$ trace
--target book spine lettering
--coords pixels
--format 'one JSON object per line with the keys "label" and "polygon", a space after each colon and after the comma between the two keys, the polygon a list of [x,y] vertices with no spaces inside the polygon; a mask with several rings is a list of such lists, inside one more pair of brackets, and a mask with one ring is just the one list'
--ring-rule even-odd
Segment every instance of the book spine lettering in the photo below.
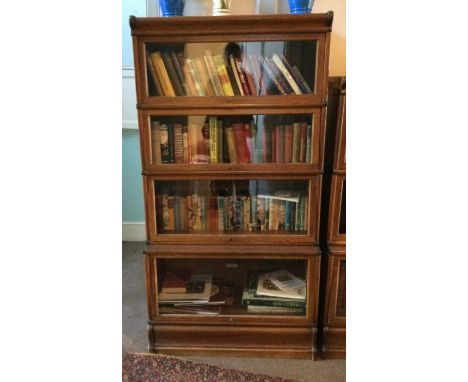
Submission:
{"label": "book spine lettering", "polygon": [[210,163],[217,163],[218,161],[218,134],[217,121],[217,117],[211,116],[213,117],[209,117],[209,131],[210,139],[209,137],[210,145]]}

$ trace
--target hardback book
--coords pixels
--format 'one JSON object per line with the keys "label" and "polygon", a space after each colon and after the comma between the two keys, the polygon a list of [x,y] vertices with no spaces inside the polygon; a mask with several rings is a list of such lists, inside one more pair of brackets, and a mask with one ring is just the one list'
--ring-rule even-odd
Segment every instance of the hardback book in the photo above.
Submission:
{"label": "hardback book", "polygon": [[195,164],[205,164],[210,162],[209,147],[210,142],[209,133],[209,127],[206,125],[191,124],[188,128],[188,136],[190,156],[190,163]]}
{"label": "hardback book", "polygon": [[299,288],[285,291],[280,289],[273,284],[263,273],[258,276],[258,281],[256,291],[256,296],[264,296],[277,297],[288,298],[296,300],[306,300],[306,287]]}
{"label": "hardback book", "polygon": [[158,96],[163,96],[164,94],[159,80],[157,76],[157,74],[152,61],[148,53],[146,56],[146,60],[148,69],[154,85],[157,97]]}
{"label": "hardback book", "polygon": [[223,88],[224,95],[227,96],[234,96],[234,93],[230,82],[225,63],[224,62],[223,57],[220,55],[214,55],[213,58],[217,71],[220,82]]}
{"label": "hardback book", "polygon": [[193,214],[192,195],[187,195],[185,199],[186,207],[186,226],[188,231],[191,231],[193,228],[193,219],[194,221]]}
{"label": "hardback book", "polygon": [[273,61],[272,59],[265,57],[265,62],[266,62],[273,73],[276,79],[281,85],[281,86],[288,95],[293,94],[295,93],[281,72]]}
{"label": "hardback book", "polygon": [[162,213],[162,220],[163,230],[165,231],[169,230],[169,215],[168,200],[168,196],[167,194],[163,194],[162,196],[161,194],[161,203],[160,201],[162,208],[161,207]]}
{"label": "hardback book", "polygon": [[265,76],[267,84],[268,93],[277,94],[287,95],[287,94],[284,88],[283,88],[266,61],[262,56],[258,56],[259,64],[260,62],[261,67],[266,75]]}
{"label": "hardback book", "polygon": [[253,314],[290,314],[297,315],[306,313],[304,308],[287,307],[277,306],[269,306],[251,305],[247,305],[247,312]]}
{"label": "hardback book", "polygon": [[188,131],[188,127],[184,125],[182,128],[182,135],[183,155],[183,163],[190,163],[189,154],[189,148]]}
{"label": "hardback book", "polygon": [[159,302],[168,303],[177,303],[186,302],[190,303],[197,302],[203,302],[208,303],[210,297],[212,286],[212,274],[192,274],[189,279],[186,288],[184,292],[180,293],[165,293],[163,290],[159,293],[158,298]]}
{"label": "hardback book", "polygon": [[229,156],[229,162],[232,163],[238,163],[236,147],[236,142],[233,127],[230,126],[225,129],[225,134],[227,145],[228,152]]}
{"label": "hardback book", "polygon": [[294,121],[293,126],[293,142],[292,159],[292,163],[299,163],[300,151],[300,132],[301,124]]}
{"label": "hardback book", "polygon": [[267,95],[268,93],[267,88],[264,77],[264,72],[261,68],[258,58],[256,54],[252,54],[249,56],[254,72],[254,77],[258,84],[258,95]]}
{"label": "hardback book", "polygon": [[254,154],[255,134],[253,130],[253,122],[245,122],[244,125],[244,130],[245,142],[248,150],[249,156],[249,161],[253,163],[255,163],[254,158]]}
{"label": "hardback book", "polygon": [[242,296],[242,305],[253,306],[276,307],[301,308],[305,308],[305,300],[290,299],[277,297],[265,296],[258,296],[256,293],[256,289],[250,289],[244,288]]}
{"label": "hardback book", "polygon": [[184,96],[185,94],[181,83],[177,75],[176,70],[171,59],[169,52],[162,52],[161,57],[162,55],[163,62],[169,76],[170,81],[177,96]]}
{"label": "hardback book", "polygon": [[198,93],[195,86],[192,74],[190,72],[188,64],[185,63],[182,67],[183,72],[186,80],[187,90],[187,95],[192,96],[196,96],[199,94]]}
{"label": "hardback book", "polygon": [[291,125],[286,125],[285,128],[285,139],[284,143],[285,147],[285,155],[284,153],[285,159],[285,163],[292,163],[293,147],[293,126]]}
{"label": "hardback book", "polygon": [[312,163],[313,159],[313,146],[312,142],[313,134],[313,125],[307,125],[307,133],[306,152],[306,160],[305,158],[306,163]]}
{"label": "hardback book", "polygon": [[229,57],[227,57],[225,65],[229,80],[235,96],[242,96],[241,92],[239,88],[240,84],[240,80],[239,82],[239,86],[236,80],[235,73],[237,73],[235,69],[235,64],[234,67],[231,64]]}
{"label": "hardback book", "polygon": [[218,155],[217,162],[219,163],[223,163],[224,161],[224,151],[223,122],[221,119],[217,119],[217,127],[218,145],[217,149]]}
{"label": "hardback book", "polygon": [[207,315],[205,316],[217,315],[221,313],[221,306],[208,306],[210,305],[202,306],[185,306],[187,305],[179,306],[171,306],[173,305],[167,306],[163,305],[159,307],[159,313],[165,315],[179,315],[183,314],[198,315]]}
{"label": "hardback book", "polygon": [[281,163],[285,163],[285,129],[284,125],[280,125],[279,128],[279,141],[277,141],[277,145],[279,142],[279,162]]}
{"label": "hardback book", "polygon": [[174,138],[174,151],[175,163],[184,163],[183,152],[183,137],[182,124],[178,123],[173,124]]}
{"label": "hardback book", "polygon": [[294,66],[291,71],[292,75],[297,79],[297,82],[301,88],[304,94],[308,94],[312,93],[312,91],[307,82],[302,75],[299,70],[296,66]]}
{"label": "hardback book", "polygon": [[179,81],[182,86],[182,89],[184,93],[184,95],[190,95],[189,92],[186,81],[185,76],[181,67],[179,60],[177,56],[173,50],[172,49],[169,53],[173,67],[174,67]]}
{"label": "hardback book", "polygon": [[213,96],[215,95],[208,73],[206,69],[206,66],[204,61],[203,58],[197,58],[192,61],[195,63],[195,68],[198,74],[198,76],[201,82],[201,86],[204,88],[206,96]]}
{"label": "hardback book", "polygon": [[217,96],[224,94],[222,92],[220,95],[220,93],[216,85],[215,78],[219,80],[218,76],[216,71],[213,71],[208,60],[208,59],[207,55],[203,56],[203,59],[208,77],[210,83],[214,93]]}
{"label": "hardback book", "polygon": [[168,137],[169,155],[169,159],[170,163],[175,163],[175,155],[174,136],[174,130],[172,126],[168,125]]}
{"label": "hardback book", "polygon": [[240,81],[241,86],[243,90],[243,95],[252,95],[251,91],[248,84],[246,75],[242,66],[242,61],[238,58],[234,57],[235,68]]}
{"label": "hardback book", "polygon": [[168,126],[165,124],[161,124],[160,127],[160,147],[161,163],[165,164],[170,163],[169,143],[169,139]]}
{"label": "hardback book", "polygon": [[278,125],[276,126],[275,127],[275,135],[274,139],[275,155],[276,163],[282,163],[281,160],[281,150],[280,146],[284,145],[284,141],[281,141],[281,127],[282,126]]}
{"label": "hardback book", "polygon": [[212,116],[210,117],[209,118],[209,129],[210,159],[210,163],[218,163],[218,142],[219,138],[218,135],[217,118],[213,116]]}
{"label": "hardback book", "polygon": [[187,223],[186,225],[187,219],[186,198],[181,196],[180,198],[179,196],[179,203],[178,211],[179,209],[178,220],[178,229],[184,232],[187,228]]}
{"label": "hardback book", "polygon": [[238,72],[236,63],[233,55],[231,54],[229,55],[230,65],[230,69],[231,67],[233,71],[233,75],[237,86],[237,88],[240,94],[238,95],[244,96],[245,94],[239,75],[239,72]]}
{"label": "hardback book", "polygon": [[204,96],[206,95],[204,87],[203,87],[201,78],[200,78],[195,64],[190,58],[186,58],[186,65],[193,82],[195,89],[196,93],[200,96]]}
{"label": "hardback book", "polygon": [[212,73],[218,95],[223,96],[224,96],[224,93],[223,88],[218,76],[216,66],[214,62],[212,54],[210,50],[205,50],[205,56],[208,62],[208,64]]}
{"label": "hardback book", "polygon": [[277,287],[282,290],[285,291],[301,288],[306,286],[306,283],[304,281],[287,270],[277,270],[279,271],[268,272],[263,275],[269,280]]}
{"label": "hardback book", "polygon": [[[269,221],[268,230],[271,231],[279,231],[281,227],[280,225],[281,223],[280,209],[281,207],[281,201],[276,199],[267,199],[266,203],[268,203],[269,209],[268,207],[269,213]],[[258,195],[259,198],[263,196],[259,195]]]}
{"label": "hardback book", "polygon": [[286,67],[281,60],[279,56],[275,54],[275,55],[272,56],[272,60],[277,67],[281,72],[286,80],[289,84],[296,95],[300,95],[303,94],[303,93],[290,73]]}
{"label": "hardback book", "polygon": [[161,287],[161,291],[168,294],[175,293],[185,293],[190,277],[190,272],[186,269],[176,269],[178,270],[168,271],[165,275]]}
{"label": "hardback book", "polygon": [[303,122],[302,124],[301,122],[300,133],[300,139],[299,158],[299,163],[306,163],[306,155],[307,135],[307,123]]}
{"label": "hardback book", "polygon": [[165,97],[166,96],[175,97],[176,95],[163,61],[162,57],[160,52],[155,52],[150,54],[151,59],[161,85]]}
{"label": "hardback book", "polygon": [[175,222],[174,203],[174,196],[172,195],[168,195],[167,198],[168,219],[168,230],[170,231],[174,231],[175,227]]}
{"label": "hardback book", "polygon": [[151,157],[152,164],[161,164],[161,147],[160,130],[160,126],[159,121],[152,121],[151,124],[151,151],[152,159]]}
{"label": "hardback book", "polygon": [[256,96],[258,95],[258,83],[255,79],[253,66],[250,61],[249,57],[245,56],[244,59],[243,65],[244,71],[247,81],[251,95]]}
{"label": "hardback book", "polygon": [[247,146],[245,134],[244,127],[243,123],[233,123],[232,128],[234,133],[236,153],[237,153],[237,159],[239,163],[250,163],[250,158],[249,151]]}
{"label": "hardback book", "polygon": [[173,214],[174,226],[173,230],[175,231],[179,231],[180,229],[179,210],[179,199],[180,199],[179,195],[173,195],[172,198],[172,205],[173,205],[172,209]]}

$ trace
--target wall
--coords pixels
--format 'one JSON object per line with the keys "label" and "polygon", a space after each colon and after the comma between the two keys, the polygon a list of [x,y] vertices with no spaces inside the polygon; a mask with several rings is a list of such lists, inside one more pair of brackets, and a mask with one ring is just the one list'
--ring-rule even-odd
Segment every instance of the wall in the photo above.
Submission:
{"label": "wall", "polygon": [[[122,84],[123,88],[122,96],[122,200],[123,240],[145,240],[144,221],[143,195],[141,177],[141,168],[135,94],[133,63],[131,55],[131,47],[130,30],[128,26],[128,16],[132,14],[138,16],[158,16],[158,10],[155,5],[157,1],[151,0],[124,0],[122,16]],[[334,15],[333,31],[331,37],[330,67],[329,72],[330,76],[339,76],[346,75],[346,28],[345,24],[346,14],[345,0],[314,0],[313,13],[322,13],[333,9]],[[232,0],[232,14],[275,13],[289,13],[288,0]],[[211,0],[187,0],[185,15],[209,14]]]}

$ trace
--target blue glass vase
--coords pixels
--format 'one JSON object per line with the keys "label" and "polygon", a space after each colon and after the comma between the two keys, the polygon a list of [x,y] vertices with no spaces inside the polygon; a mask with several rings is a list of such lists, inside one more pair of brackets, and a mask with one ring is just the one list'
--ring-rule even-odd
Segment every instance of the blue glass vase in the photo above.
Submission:
{"label": "blue glass vase", "polygon": [[315,0],[288,0],[289,4],[290,12],[292,14],[296,14],[311,13],[312,8],[314,1]]}
{"label": "blue glass vase", "polygon": [[180,16],[182,17],[185,4],[185,0],[159,0],[161,12],[163,17]]}

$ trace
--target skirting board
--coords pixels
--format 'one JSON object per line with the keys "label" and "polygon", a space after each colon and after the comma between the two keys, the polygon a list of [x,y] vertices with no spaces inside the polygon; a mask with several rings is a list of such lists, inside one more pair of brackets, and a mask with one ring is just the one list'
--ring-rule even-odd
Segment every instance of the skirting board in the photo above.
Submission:
{"label": "skirting board", "polygon": [[146,241],[146,231],[144,222],[122,222],[122,241]]}

